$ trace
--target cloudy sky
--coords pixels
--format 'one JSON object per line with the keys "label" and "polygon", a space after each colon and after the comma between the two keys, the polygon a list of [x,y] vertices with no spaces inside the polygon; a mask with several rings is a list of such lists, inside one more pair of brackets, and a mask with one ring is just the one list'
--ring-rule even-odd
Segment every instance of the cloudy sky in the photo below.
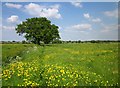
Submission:
{"label": "cloudy sky", "polygon": [[118,38],[118,3],[112,2],[2,2],[2,40],[5,41],[10,41],[14,40],[19,41],[24,40],[24,38],[23,36],[19,36],[17,35],[15,30],[15,26],[28,18],[37,17],[47,17],[52,23],[57,25],[58,27],[59,25],[59,32],[62,40],[117,40]]}

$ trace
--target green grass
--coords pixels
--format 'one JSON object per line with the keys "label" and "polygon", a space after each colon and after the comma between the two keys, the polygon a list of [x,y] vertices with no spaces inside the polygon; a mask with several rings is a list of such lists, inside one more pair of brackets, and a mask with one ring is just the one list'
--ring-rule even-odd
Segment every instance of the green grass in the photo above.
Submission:
{"label": "green grass", "polygon": [[27,49],[29,48],[27,47],[31,47],[34,45],[30,44],[2,44],[2,63],[5,64],[11,62],[9,61],[14,59],[15,56],[16,58],[17,54],[19,56],[23,56],[21,55],[25,53],[23,52]]}
{"label": "green grass", "polygon": [[[3,86],[9,86],[7,85],[14,86],[117,86],[118,84],[118,44],[116,43],[84,43],[76,44],[72,43],[74,44],[56,44],[43,47],[42,46],[34,45],[26,45],[26,47],[23,46],[25,45],[13,45],[4,45],[3,43],[3,59],[7,59],[4,57],[11,56],[9,57],[18,56],[18,58],[22,58],[20,60],[16,59],[15,60],[17,61],[11,62],[5,66],[3,66],[3,71],[2,78],[3,78],[2,82]],[[11,53],[9,49],[7,48],[11,47]],[[13,55],[12,50],[14,50],[14,54]],[[18,48],[23,48],[21,49]]]}

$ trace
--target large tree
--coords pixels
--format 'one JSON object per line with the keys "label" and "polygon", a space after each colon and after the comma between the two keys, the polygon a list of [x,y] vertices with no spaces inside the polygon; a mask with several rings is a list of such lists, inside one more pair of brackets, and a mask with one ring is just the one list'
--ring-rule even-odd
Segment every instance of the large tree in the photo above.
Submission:
{"label": "large tree", "polygon": [[60,39],[58,28],[59,27],[53,24],[51,24],[51,21],[44,17],[39,18],[35,17],[37,18],[29,18],[25,20],[27,21],[24,21],[20,24],[17,25],[16,30],[19,35],[20,35],[24,34],[26,39],[29,41],[34,42],[32,43],[39,44],[39,46],[41,42],[45,42],[43,43],[47,44],[57,39]]}

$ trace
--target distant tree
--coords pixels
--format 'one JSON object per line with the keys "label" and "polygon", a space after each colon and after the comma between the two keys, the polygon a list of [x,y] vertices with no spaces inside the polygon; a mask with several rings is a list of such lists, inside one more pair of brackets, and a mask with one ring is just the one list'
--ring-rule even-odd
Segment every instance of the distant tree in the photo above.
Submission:
{"label": "distant tree", "polygon": [[20,24],[17,25],[16,30],[19,35],[25,34],[25,38],[30,42],[32,42],[36,44],[39,44],[40,46],[41,42],[45,42],[43,43],[47,44],[51,42],[55,39],[60,39],[58,28],[59,27],[53,24],[51,24],[51,20],[50,22],[47,18],[43,17],[39,18],[35,17],[37,18],[29,18],[25,20],[27,21],[24,21]]}
{"label": "distant tree", "polygon": [[24,39],[22,42],[22,44],[26,44],[27,43]]}
{"label": "distant tree", "polygon": [[75,43],[78,43],[78,41],[75,41]]}
{"label": "distant tree", "polygon": [[74,41],[71,41],[71,43],[74,43]]}
{"label": "distant tree", "polygon": [[14,39],[12,42],[13,43],[15,43]]}
{"label": "distant tree", "polygon": [[71,43],[71,40],[69,40],[68,43]]}
{"label": "distant tree", "polygon": [[89,41],[92,43],[96,43],[96,41],[94,40]]}
{"label": "distant tree", "polygon": [[81,40],[78,40],[78,43],[81,43]]}

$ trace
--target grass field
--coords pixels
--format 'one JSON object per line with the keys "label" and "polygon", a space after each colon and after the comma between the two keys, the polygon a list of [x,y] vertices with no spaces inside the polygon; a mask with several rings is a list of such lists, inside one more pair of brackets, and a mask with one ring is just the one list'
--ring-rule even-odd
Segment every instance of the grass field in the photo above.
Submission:
{"label": "grass field", "polygon": [[74,44],[59,44],[49,45],[44,47],[32,44],[33,45],[27,44],[26,45],[20,44],[3,44],[2,47],[2,53],[3,57],[2,62],[3,60],[2,73],[2,85],[5,86],[117,86],[118,84],[118,44],[116,43],[82,43],[78,44],[72,43]]}

